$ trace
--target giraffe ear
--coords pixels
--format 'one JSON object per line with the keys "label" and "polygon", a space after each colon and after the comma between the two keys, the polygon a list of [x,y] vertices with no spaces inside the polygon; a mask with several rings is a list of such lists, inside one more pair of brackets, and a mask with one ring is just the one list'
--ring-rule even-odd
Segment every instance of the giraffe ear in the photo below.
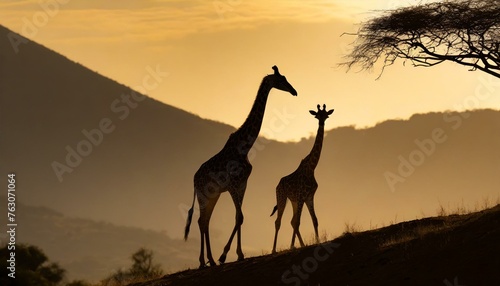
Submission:
{"label": "giraffe ear", "polygon": [[309,110],[310,114],[314,115],[315,117],[317,114],[318,113],[312,110]]}
{"label": "giraffe ear", "polygon": [[330,110],[329,110],[327,114],[330,115],[334,112],[334,109]]}

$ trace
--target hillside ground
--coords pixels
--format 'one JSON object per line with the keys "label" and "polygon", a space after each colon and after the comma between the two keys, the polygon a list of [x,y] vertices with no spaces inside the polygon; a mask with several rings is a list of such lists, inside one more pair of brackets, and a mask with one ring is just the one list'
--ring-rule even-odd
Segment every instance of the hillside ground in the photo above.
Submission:
{"label": "hillside ground", "polygon": [[201,269],[191,269],[168,275],[154,280],[133,284],[135,286],[188,285],[348,285],[441,285],[449,286],[466,285],[500,285],[500,204],[492,208],[470,214],[440,216],[404,222],[370,231],[347,233],[331,241],[275,254],[249,258],[242,261]]}

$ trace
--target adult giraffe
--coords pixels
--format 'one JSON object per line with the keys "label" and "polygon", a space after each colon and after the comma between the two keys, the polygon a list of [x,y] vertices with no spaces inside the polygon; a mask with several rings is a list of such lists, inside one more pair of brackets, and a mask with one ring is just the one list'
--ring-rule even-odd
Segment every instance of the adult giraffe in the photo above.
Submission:
{"label": "adult giraffe", "polygon": [[257,138],[260,131],[267,101],[270,90],[274,88],[291,93],[294,96],[298,95],[296,91],[279,71],[277,66],[273,66],[274,73],[264,77],[260,86],[252,108],[247,118],[241,127],[232,134],[221,151],[200,166],[194,177],[194,196],[192,206],[188,213],[187,223],[185,229],[185,241],[188,236],[196,197],[198,198],[200,217],[198,221],[201,235],[201,246],[199,259],[201,268],[205,266],[204,247],[206,242],[208,263],[212,266],[216,265],[213,259],[210,246],[209,231],[209,221],[220,194],[226,191],[230,193],[236,209],[236,221],[233,230],[221,256],[219,262],[224,263],[235,234],[237,233],[237,250],[238,260],[244,259],[244,255],[241,249],[241,226],[243,222],[242,204],[247,184],[252,168],[247,156]]}

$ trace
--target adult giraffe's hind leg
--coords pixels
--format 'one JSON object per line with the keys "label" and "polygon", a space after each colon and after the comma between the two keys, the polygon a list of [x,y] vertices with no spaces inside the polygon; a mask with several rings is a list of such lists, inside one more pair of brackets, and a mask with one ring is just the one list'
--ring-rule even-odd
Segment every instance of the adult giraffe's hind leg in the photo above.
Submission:
{"label": "adult giraffe's hind leg", "polygon": [[236,251],[238,256],[238,261],[242,260],[244,259],[244,255],[242,251],[241,244],[241,226],[243,223],[242,203],[246,185],[242,192],[231,192],[231,196],[233,200],[236,209],[236,213],[235,224],[234,228],[221,256],[220,255],[219,261],[221,264],[225,262],[227,254],[229,251],[234,237],[236,233],[238,234],[237,241],[237,247]]}
{"label": "adult giraffe's hind leg", "polygon": [[216,265],[212,255],[210,243],[209,228],[209,224],[212,213],[215,206],[219,198],[220,194],[210,197],[202,197],[200,200],[200,196],[198,196],[199,200],[200,210],[200,217],[198,221],[201,236],[200,238],[201,242],[200,255],[199,262],[200,260],[200,269],[206,266],[204,258],[204,245],[206,242],[207,250],[207,255],[208,263],[212,266]]}

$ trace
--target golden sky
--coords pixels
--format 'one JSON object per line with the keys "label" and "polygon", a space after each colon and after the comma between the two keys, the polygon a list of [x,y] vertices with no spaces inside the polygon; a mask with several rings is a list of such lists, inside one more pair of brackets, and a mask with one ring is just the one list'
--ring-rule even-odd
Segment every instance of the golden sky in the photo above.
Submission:
{"label": "golden sky", "polygon": [[114,1],[82,0],[0,1],[0,24],[46,46],[91,69],[131,87],[139,87],[149,68],[158,69],[170,75],[157,86],[148,92],[149,96],[203,117],[223,122],[238,127],[245,119],[254,99],[262,77],[272,72],[271,66],[276,65],[298,92],[298,98],[274,89],[269,98],[262,130],[262,135],[279,140],[297,140],[315,133],[318,122],[307,112],[319,103],[335,109],[335,113],[326,123],[326,129],[347,125],[370,126],[387,119],[405,119],[416,113],[477,108],[496,108],[500,106],[500,84],[492,77],[480,72],[469,72],[466,67],[450,64],[428,68],[414,68],[408,63],[404,67],[401,61],[386,69],[382,77],[378,80],[379,69],[369,72],[346,71],[338,66],[355,37],[340,35],[345,32],[355,32],[360,22],[376,15],[378,11],[393,8],[399,5],[411,5],[427,1],[363,0],[264,1],[234,0],[215,1],[135,0]]}

